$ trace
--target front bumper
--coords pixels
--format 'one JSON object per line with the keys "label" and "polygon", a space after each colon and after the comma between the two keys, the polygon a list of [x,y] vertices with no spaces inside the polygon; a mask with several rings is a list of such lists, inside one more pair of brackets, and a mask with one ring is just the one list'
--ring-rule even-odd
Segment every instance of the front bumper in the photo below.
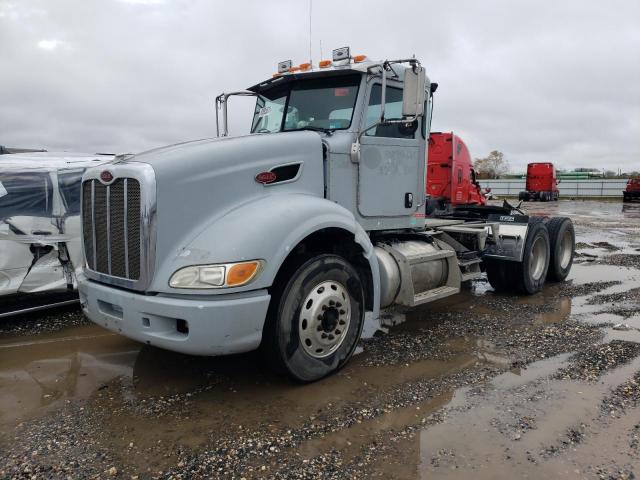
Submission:
{"label": "front bumper", "polygon": [[110,330],[143,343],[174,351],[196,355],[223,355],[249,351],[259,347],[270,298],[266,289],[238,294],[223,294],[201,298],[194,295],[184,295],[180,298],[156,295],[145,295],[111,287],[89,280],[82,273],[78,278],[78,290],[83,311],[90,320]]}

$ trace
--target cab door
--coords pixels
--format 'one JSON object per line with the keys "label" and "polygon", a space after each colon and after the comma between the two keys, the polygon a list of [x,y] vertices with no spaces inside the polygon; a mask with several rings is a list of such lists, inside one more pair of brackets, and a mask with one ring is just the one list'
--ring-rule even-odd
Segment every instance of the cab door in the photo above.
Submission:
{"label": "cab door", "polygon": [[[358,211],[364,217],[394,217],[411,215],[419,206],[424,195],[424,178],[426,158],[422,138],[416,122],[409,129],[406,124],[379,125],[365,133],[361,139],[361,153],[358,168]],[[379,120],[382,87],[379,83],[374,83],[370,89],[362,129],[367,127]],[[387,84],[386,88],[385,119],[401,118],[402,106],[402,87]]]}

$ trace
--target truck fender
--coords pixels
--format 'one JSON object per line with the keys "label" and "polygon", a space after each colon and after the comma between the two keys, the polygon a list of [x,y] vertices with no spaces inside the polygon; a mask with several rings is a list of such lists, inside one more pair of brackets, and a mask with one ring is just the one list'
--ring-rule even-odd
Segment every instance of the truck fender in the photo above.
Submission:
{"label": "truck fender", "polygon": [[160,265],[156,280],[166,279],[155,286],[158,292],[202,294],[206,292],[184,289],[179,291],[169,288],[166,281],[179,268],[190,265],[223,263],[259,259],[265,261],[264,269],[254,282],[242,287],[211,290],[206,294],[222,294],[269,288],[287,257],[300,242],[313,233],[329,228],[338,228],[353,234],[355,242],[361,247],[371,269],[373,294],[373,316],[378,319],[379,310],[380,284],[377,258],[369,237],[350,211],[339,205],[323,198],[301,193],[279,193],[256,199],[241,205],[215,220],[202,231],[172,259],[167,259]]}

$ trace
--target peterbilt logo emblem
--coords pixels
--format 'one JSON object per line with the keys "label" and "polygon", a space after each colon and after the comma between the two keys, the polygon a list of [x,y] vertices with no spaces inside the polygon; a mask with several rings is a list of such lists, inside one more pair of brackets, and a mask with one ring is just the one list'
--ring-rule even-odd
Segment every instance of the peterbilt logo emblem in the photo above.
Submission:
{"label": "peterbilt logo emblem", "polygon": [[263,184],[268,184],[272,183],[277,180],[277,175],[273,172],[269,171],[265,171],[260,173],[256,175],[255,180],[257,182]]}
{"label": "peterbilt logo emblem", "polygon": [[106,170],[100,173],[100,180],[105,183],[110,183],[114,179],[113,175],[110,171]]}

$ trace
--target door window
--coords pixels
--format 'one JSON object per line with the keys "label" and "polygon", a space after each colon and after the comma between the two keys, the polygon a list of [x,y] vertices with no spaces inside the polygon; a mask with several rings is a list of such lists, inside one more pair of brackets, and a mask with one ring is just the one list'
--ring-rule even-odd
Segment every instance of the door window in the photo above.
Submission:
{"label": "door window", "polygon": [[[380,125],[366,132],[365,136],[412,139],[415,138],[415,128],[407,128],[406,124],[394,123],[395,124]],[[386,86],[385,111],[385,118],[390,119],[398,119],[402,118],[402,96],[403,92],[401,88]],[[372,88],[367,109],[366,116],[365,128],[375,123],[380,118],[381,102],[381,92],[382,88],[380,84],[375,84]]]}

